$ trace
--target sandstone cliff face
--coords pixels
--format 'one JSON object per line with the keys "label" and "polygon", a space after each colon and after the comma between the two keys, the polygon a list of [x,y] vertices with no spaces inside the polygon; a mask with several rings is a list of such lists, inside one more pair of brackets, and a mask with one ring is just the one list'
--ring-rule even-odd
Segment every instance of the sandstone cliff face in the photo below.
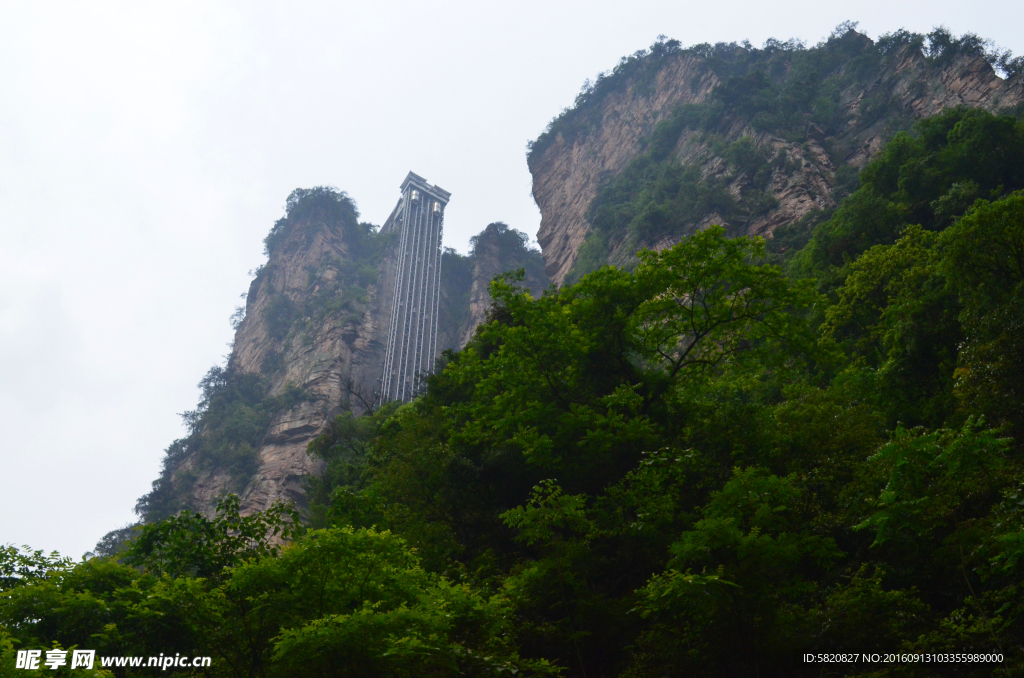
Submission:
{"label": "sandstone cliff face", "polygon": [[240,495],[244,512],[263,509],[279,499],[303,503],[303,477],[317,471],[317,463],[305,453],[308,445],[338,413],[348,410],[358,413],[373,405],[381,371],[394,283],[394,234],[378,234],[370,224],[360,224],[354,204],[345,194],[324,187],[296,190],[288,199],[288,215],[277,222],[266,240],[269,258],[252,282],[227,366],[213,368],[201,384],[204,393],[196,411],[185,414],[191,433],[168,447],[163,470],[150,493],[140,499],[137,509],[146,521],[158,519],[186,508],[211,514],[220,497],[231,492]]}
{"label": "sandstone cliff face", "polygon": [[[843,125],[827,134],[810,122],[798,141],[757,128],[742,112],[726,110],[714,137],[719,144],[747,137],[769,155],[787,160],[773,171],[767,189],[776,205],[766,213],[733,222],[711,210],[688,226],[688,231],[676,232],[648,242],[622,241],[614,245],[607,261],[627,265],[639,246],[658,248],[669,246],[694,229],[719,222],[733,233],[769,235],[780,225],[793,222],[815,209],[828,210],[836,205],[835,173],[843,164],[860,170],[894,132],[897,120],[925,117],[954,106],[980,107],[994,112],[1018,106],[1024,101],[1024,83],[1020,76],[1004,81],[981,56],[965,56],[932,63],[916,48],[904,47],[874,72],[858,74],[848,86],[833,97]],[[660,59],[655,65],[625,77],[612,92],[565,115],[571,134],[563,133],[555,123],[550,138],[530,155],[529,165],[533,178],[533,195],[543,216],[538,236],[549,277],[560,285],[573,268],[580,248],[591,228],[586,215],[602,184],[623,170],[643,152],[658,123],[671,117],[681,105],[707,103],[723,80],[716,75],[714,60],[683,51]],[[723,180],[738,198],[742,182],[749,179],[731,172],[706,135],[684,130],[672,154],[679,162],[699,166],[705,179]],[[871,115],[871,98],[885,97],[888,115]],[[847,37],[858,41],[865,52],[875,47],[868,38],[855,33]],[[581,119],[592,121],[585,133],[577,133]]]}
{"label": "sandstone cliff face", "polygon": [[[140,504],[147,519],[158,518],[186,507],[211,514],[221,495],[239,493],[244,512],[262,510],[279,499],[304,504],[303,478],[320,470],[317,461],[307,454],[307,446],[339,413],[350,410],[359,413],[374,405],[384,356],[394,285],[395,255],[394,234],[378,234],[365,224],[357,224],[355,209],[343,194],[320,192],[310,204],[300,204],[275,226],[268,241],[269,259],[252,281],[227,367],[217,372],[222,392],[248,390],[249,398],[217,404],[208,394],[196,414],[191,435],[169,447],[164,475]],[[439,348],[461,348],[484,319],[490,302],[486,286],[495,275],[519,268],[526,269],[525,284],[538,294],[547,285],[540,252],[526,247],[527,236],[496,222],[475,238],[469,257],[447,250],[442,263],[442,293],[439,328]]]}
{"label": "sandstone cliff face", "polygon": [[537,157],[531,157],[530,170],[533,177],[533,196],[542,213],[541,225],[537,235],[546,265],[545,270],[551,280],[561,284],[574,262],[576,254],[588,231],[585,213],[596,195],[599,183],[608,176],[624,169],[640,150],[639,142],[652,133],[656,124],[680,104],[705,102],[720,81],[702,60],[688,55],[681,55],[656,73],[653,91],[631,82],[623,91],[613,93],[601,104],[600,123],[593,134],[569,142],[559,135],[550,147]]}
{"label": "sandstone cliff face", "polygon": [[[302,477],[317,470],[316,462],[305,453],[309,442],[343,409],[363,409],[361,399],[372,400],[383,358],[389,309],[390,257],[383,257],[371,282],[363,288],[343,278],[351,274],[356,254],[343,225],[312,216],[293,225],[283,240],[276,245],[268,261],[251,284],[246,301],[246,314],[237,331],[229,366],[238,373],[259,375],[269,380],[269,397],[280,396],[290,389],[298,394],[293,405],[273,413],[270,425],[257,452],[256,471],[241,491],[243,510],[260,510],[278,500],[302,501]],[[191,489],[191,506],[210,510],[222,494],[238,490],[238,480],[230,470],[203,468],[202,459],[192,457],[180,470],[200,469]],[[348,296],[347,303],[335,303]]]}

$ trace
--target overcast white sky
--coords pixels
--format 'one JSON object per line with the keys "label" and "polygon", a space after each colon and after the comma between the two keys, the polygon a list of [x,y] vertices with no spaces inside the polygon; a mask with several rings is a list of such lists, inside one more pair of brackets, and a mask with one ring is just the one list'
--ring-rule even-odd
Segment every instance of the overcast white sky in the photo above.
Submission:
{"label": "overcast white sky", "polygon": [[25,544],[78,557],[108,531],[132,520],[134,503],[156,477],[165,446],[184,432],[176,413],[195,407],[198,379],[228,351],[230,315],[250,282],[247,272],[262,263],[262,241],[293,188],[328,184],[349,192],[368,221],[381,224],[393,205],[406,172],[411,169],[453,193],[446,220],[445,243],[465,252],[469,237],[496,219],[535,235],[540,216],[531,198],[524,148],[577,93],[582,83],[663,34],[690,43],[800,37],[812,45],[848,18],[872,37],[903,27],[923,33],[942,23],[957,33],[973,31],[1019,53],[1024,51],[1024,3],[947,1],[791,2],[580,1],[450,2],[94,2],[0,2],[0,543]]}

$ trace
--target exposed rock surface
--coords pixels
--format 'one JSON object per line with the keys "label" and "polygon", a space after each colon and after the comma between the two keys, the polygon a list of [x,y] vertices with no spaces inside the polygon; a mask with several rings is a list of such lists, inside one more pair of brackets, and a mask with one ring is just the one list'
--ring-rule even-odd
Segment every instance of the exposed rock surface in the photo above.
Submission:
{"label": "exposed rock surface", "polygon": [[[1020,76],[1004,81],[981,56],[963,56],[938,64],[928,61],[917,48],[904,47],[878,71],[856,78],[856,83],[839,93],[838,106],[846,122],[842,129],[828,136],[810,124],[802,140],[794,141],[755,129],[742,114],[729,114],[726,131],[718,141],[733,141],[746,136],[772,155],[783,152],[789,164],[773,171],[768,190],[778,203],[771,211],[736,224],[711,211],[691,227],[720,222],[735,234],[761,234],[769,237],[777,226],[797,220],[812,210],[835,207],[835,171],[843,164],[861,169],[893,132],[893,116],[872,117],[861,104],[866,98],[885,93],[888,107],[911,119],[932,115],[946,108],[962,105],[985,108],[995,113],[1024,103],[1024,83]],[[560,285],[572,269],[581,246],[591,228],[586,215],[602,183],[628,166],[644,149],[658,122],[668,119],[680,105],[706,103],[720,82],[711,60],[683,51],[662,59],[653,78],[647,72],[632,76],[598,101],[586,103],[588,110],[574,110],[565,115],[593,120],[587,133],[562,134],[555,126],[553,138],[530,157],[534,197],[543,217],[538,235],[549,277]],[[681,162],[699,165],[706,178],[730,179],[725,162],[699,134],[683,133],[673,154]],[[607,256],[610,263],[627,263],[638,246],[665,247],[677,242],[686,233],[675,233],[652,242],[623,242]],[[867,51],[874,46],[868,38],[853,33]],[[728,186],[738,196],[739,185]]]}
{"label": "exposed rock surface", "polygon": [[639,86],[629,83],[624,90],[610,94],[601,105],[600,124],[593,133],[568,142],[559,135],[551,146],[538,156],[531,156],[530,169],[533,179],[533,196],[542,214],[538,238],[546,265],[544,269],[551,280],[561,283],[575,261],[576,254],[588,231],[585,213],[596,195],[600,182],[608,176],[622,170],[640,151],[639,142],[653,132],[655,125],[680,104],[704,102],[720,81],[701,59],[682,54],[657,72],[653,92],[638,93]]}
{"label": "exposed rock surface", "polygon": [[[264,509],[278,499],[303,503],[303,477],[318,471],[318,464],[305,450],[338,413],[348,410],[358,413],[375,404],[391,312],[395,264],[393,234],[378,234],[356,222],[354,209],[340,216],[315,211],[303,217],[283,219],[275,229],[278,233],[267,261],[251,284],[226,371],[226,381],[246,379],[266,390],[260,402],[268,409],[269,425],[254,432],[248,470],[214,458],[209,438],[223,436],[225,425],[203,415],[190,439],[184,439],[184,458],[174,459],[170,450],[162,489],[148,496],[151,518],[185,508],[211,513],[221,495],[238,492],[245,512]],[[447,250],[442,265],[442,295],[439,319],[439,347],[460,349],[485,317],[490,301],[486,285],[501,272],[525,268],[525,283],[538,295],[547,283],[539,250],[527,248],[525,235],[496,222],[472,240],[473,252],[467,257]],[[244,434],[226,431],[229,449],[245,449]]]}
{"label": "exposed rock surface", "polygon": [[[343,226],[313,217],[295,224],[284,241],[278,244],[248,291],[245,317],[238,328],[229,364],[236,372],[257,374],[269,379],[270,396],[280,396],[289,388],[301,391],[301,401],[275,413],[258,452],[257,470],[241,492],[243,510],[259,510],[278,500],[302,501],[302,477],[317,469],[315,461],[305,453],[309,443],[342,409],[363,409],[361,398],[371,402],[382,365],[388,318],[393,262],[389,256],[381,261],[377,278],[366,287],[361,299],[326,312],[308,313],[318,308],[318,295],[352,295],[358,291],[340,284],[344,265],[353,259]],[[201,469],[192,485],[190,505],[209,511],[223,493],[236,490],[238,480],[230,470]],[[188,459],[181,470],[201,467],[201,459]]]}

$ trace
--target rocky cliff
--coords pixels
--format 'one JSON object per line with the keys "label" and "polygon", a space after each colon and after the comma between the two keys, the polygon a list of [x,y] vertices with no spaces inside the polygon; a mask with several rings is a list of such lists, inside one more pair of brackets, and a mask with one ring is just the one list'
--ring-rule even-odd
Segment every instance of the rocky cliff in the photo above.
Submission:
{"label": "rocky cliff", "polygon": [[358,411],[371,404],[383,356],[391,277],[390,236],[377,234],[373,226],[359,223],[354,204],[345,194],[324,188],[295,191],[289,199],[287,216],[279,221],[266,239],[268,260],[252,280],[227,367],[213,369],[202,384],[204,395],[197,411],[185,414],[192,432],[169,447],[162,476],[138,506],[145,518],[157,518],[183,508],[210,511],[220,496],[230,492],[240,493],[245,510],[260,509],[279,499],[302,501],[302,477],[316,469],[313,460],[305,454],[307,445],[337,413],[347,409]]}
{"label": "rocky cliff", "polygon": [[[736,234],[772,235],[776,228],[831,209],[856,180],[856,173],[891,136],[917,119],[953,106],[978,106],[995,112],[1019,108],[1024,100],[1024,77],[999,78],[976,37],[954,38],[942,30],[923,37],[901,31],[874,42],[846,25],[816,47],[769,41],[762,50],[745,45],[701,45],[684,50],[674,41],[656,43],[650,50],[635,54],[581,93],[575,106],[558,117],[530,149],[529,167],[533,177],[533,194],[543,216],[538,236],[549,277],[559,284],[604,263],[629,264],[639,247],[665,247],[706,224],[720,223]],[[659,223],[658,211],[675,200],[675,224]],[[668,169],[679,168],[675,179]]]}
{"label": "rocky cliff", "polygon": [[[303,478],[318,470],[316,461],[305,453],[308,445],[342,411],[361,412],[375,405],[394,290],[394,234],[380,234],[374,226],[360,222],[353,202],[345,195],[327,187],[296,191],[289,197],[286,216],[277,222],[265,241],[269,259],[252,280],[227,366],[212,369],[201,384],[203,396],[198,409],[185,415],[191,433],[168,448],[163,471],[152,492],[141,499],[137,508],[146,519],[157,519],[185,508],[210,513],[221,495],[239,493],[244,511],[264,509],[277,499],[303,503]],[[493,277],[508,270],[525,269],[525,283],[538,294],[547,284],[539,251],[527,247],[528,236],[495,222],[472,240],[472,251],[467,257],[449,249],[443,254],[439,349],[461,348],[484,317],[490,302],[486,288]]]}

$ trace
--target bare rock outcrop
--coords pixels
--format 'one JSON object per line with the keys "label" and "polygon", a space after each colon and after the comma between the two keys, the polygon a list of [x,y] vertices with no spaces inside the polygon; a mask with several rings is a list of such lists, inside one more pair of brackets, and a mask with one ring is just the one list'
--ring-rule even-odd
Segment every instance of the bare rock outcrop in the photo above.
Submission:
{"label": "bare rock outcrop", "polygon": [[681,54],[657,72],[652,89],[647,83],[629,83],[620,91],[611,93],[601,104],[600,123],[592,133],[569,141],[559,134],[549,148],[537,156],[531,155],[529,166],[533,177],[533,196],[541,212],[542,218],[537,237],[543,252],[546,273],[551,280],[560,283],[570,269],[588,230],[585,214],[604,178],[623,169],[640,151],[639,142],[650,135],[656,124],[680,104],[704,102],[720,81],[701,59]]}
{"label": "bare rock outcrop", "polygon": [[[221,394],[214,388],[198,412],[191,436],[169,447],[164,476],[154,484],[154,492],[139,502],[145,516],[152,518],[183,508],[211,513],[221,495],[239,493],[244,511],[260,510],[281,499],[303,503],[303,477],[317,470],[317,462],[306,453],[307,446],[337,414],[345,410],[361,411],[372,404],[382,364],[394,267],[388,235],[379,235],[370,225],[358,223],[354,206],[345,195],[323,189],[310,189],[307,202],[290,205],[289,216],[279,221],[268,239],[268,260],[252,281],[227,367],[219,372]],[[183,451],[183,459],[174,459],[174,451]]]}
{"label": "bare rock outcrop", "polygon": [[[296,201],[268,237],[268,260],[252,281],[227,367],[212,370],[213,382],[193,418],[193,433],[169,447],[164,475],[140,504],[147,519],[158,518],[185,507],[211,514],[219,498],[231,492],[240,495],[243,512],[263,510],[279,499],[304,504],[304,478],[319,471],[318,461],[307,453],[308,444],[342,411],[360,413],[376,405],[394,288],[395,234],[380,234],[367,224],[358,224],[353,203],[346,196],[328,189],[297,191],[307,202]],[[486,288],[493,277],[510,270],[525,269],[524,283],[538,295],[547,283],[539,250],[528,248],[526,235],[495,222],[472,240],[473,250],[468,257],[449,250],[443,257],[439,347],[460,349],[484,319],[491,300]]]}
{"label": "bare rock outcrop", "polygon": [[[757,130],[741,112],[725,109],[723,126],[714,141],[727,143],[748,136],[771,157],[782,157],[787,161],[774,170],[766,189],[773,199],[773,208],[731,223],[721,215],[710,212],[690,225],[697,229],[708,223],[721,223],[735,234],[771,235],[778,226],[796,221],[812,210],[828,210],[836,205],[835,176],[840,167],[862,168],[892,134],[897,121],[925,117],[954,106],[980,107],[994,112],[1020,106],[1024,100],[1024,83],[1020,76],[1007,80],[1000,78],[985,59],[975,54],[931,62],[916,47],[904,46],[876,71],[859,75],[838,95],[837,108],[845,124],[827,134],[810,123],[798,141]],[[529,155],[529,167],[533,177],[533,195],[543,217],[538,235],[549,277],[560,285],[574,267],[580,248],[592,228],[586,215],[603,183],[623,170],[644,151],[658,123],[669,119],[682,105],[707,103],[721,82],[714,61],[688,49],[669,54],[652,55],[645,67],[615,76],[615,87],[565,113]],[[734,180],[708,136],[683,132],[673,154],[679,162],[699,165],[705,179]],[[621,241],[607,256],[611,263],[627,263],[639,246],[662,248],[677,242],[686,233],[674,233],[649,242]],[[863,50],[875,49],[868,37],[851,32],[847,38],[858,42]],[[889,114],[873,115],[870,104],[883,100]],[[739,185],[728,186],[738,196]]]}

